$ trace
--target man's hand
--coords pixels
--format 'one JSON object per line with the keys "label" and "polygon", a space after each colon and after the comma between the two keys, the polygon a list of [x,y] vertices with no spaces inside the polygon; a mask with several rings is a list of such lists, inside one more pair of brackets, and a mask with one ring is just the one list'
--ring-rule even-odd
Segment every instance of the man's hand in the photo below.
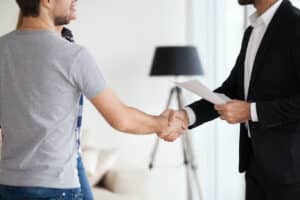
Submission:
{"label": "man's hand", "polygon": [[175,117],[182,120],[185,124],[186,125],[188,126],[190,122],[189,119],[187,112],[183,109],[182,109],[178,111],[176,111],[176,115],[173,117]]}
{"label": "man's hand", "polygon": [[250,103],[243,101],[235,100],[231,100],[233,101],[229,101],[227,104],[221,105],[215,105],[215,109],[220,115],[220,117],[221,119],[226,121],[231,124],[244,123],[250,120],[251,120],[251,113],[250,109],[251,109]]}
{"label": "man's hand", "polygon": [[158,136],[166,141],[171,142],[175,141],[178,138],[187,130],[188,126],[188,122],[185,118],[185,111],[178,111],[170,110],[166,110],[160,115],[162,124],[161,122],[160,130],[157,134]]}

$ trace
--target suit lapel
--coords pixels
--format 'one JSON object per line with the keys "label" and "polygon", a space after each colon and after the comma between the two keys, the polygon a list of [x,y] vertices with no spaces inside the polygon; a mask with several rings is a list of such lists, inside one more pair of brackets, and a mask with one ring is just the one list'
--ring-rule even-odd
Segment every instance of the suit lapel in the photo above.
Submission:
{"label": "suit lapel", "polygon": [[245,65],[245,61],[247,50],[248,45],[252,31],[253,31],[253,26],[252,28],[251,26],[246,29],[242,43],[241,51],[240,55],[241,57],[240,62],[241,68],[241,72],[240,76],[241,78],[239,82],[241,83],[241,91],[243,91],[243,94],[245,98],[244,83],[244,77]]}
{"label": "suit lapel", "polygon": [[256,78],[259,72],[263,66],[263,62],[264,62],[269,49],[271,45],[271,44],[276,43],[276,39],[279,34],[281,28],[283,28],[283,24],[285,20],[285,12],[287,8],[291,5],[289,1],[284,1],[280,6],[274,16],[269,25],[263,38],[257,53],[254,64],[250,80],[248,97],[250,93]]}

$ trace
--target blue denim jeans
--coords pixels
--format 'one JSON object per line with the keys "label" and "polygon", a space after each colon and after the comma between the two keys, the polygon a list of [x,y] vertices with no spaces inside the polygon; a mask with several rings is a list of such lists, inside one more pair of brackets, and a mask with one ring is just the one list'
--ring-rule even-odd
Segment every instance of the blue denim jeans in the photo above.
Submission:
{"label": "blue denim jeans", "polygon": [[78,154],[77,164],[78,174],[80,182],[81,187],[81,191],[83,195],[83,200],[94,200],[91,188],[89,183],[87,177],[84,166],[82,160],[81,156],[79,155]]}
{"label": "blue denim jeans", "polygon": [[18,187],[6,186],[0,185],[0,200],[83,200],[82,194],[80,188],[76,189],[51,189],[47,188],[31,187]]}
{"label": "blue denim jeans", "polygon": [[87,178],[81,156],[79,154],[77,161],[78,174],[81,186],[81,188],[75,189],[52,189],[48,188],[30,187],[16,187],[0,185],[0,200],[94,200],[93,196],[92,191]]}

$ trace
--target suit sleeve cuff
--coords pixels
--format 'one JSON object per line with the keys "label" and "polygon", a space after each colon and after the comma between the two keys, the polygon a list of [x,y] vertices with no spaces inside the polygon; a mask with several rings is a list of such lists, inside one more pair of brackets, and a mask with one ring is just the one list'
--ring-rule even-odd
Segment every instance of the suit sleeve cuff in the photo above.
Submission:
{"label": "suit sleeve cuff", "polygon": [[251,103],[251,109],[250,107],[251,116],[251,120],[254,122],[258,122],[259,121],[257,113],[257,110],[256,103]]}
{"label": "suit sleeve cuff", "polygon": [[189,126],[191,126],[195,124],[196,122],[196,116],[194,110],[189,107],[185,107],[184,109],[187,113],[189,120]]}

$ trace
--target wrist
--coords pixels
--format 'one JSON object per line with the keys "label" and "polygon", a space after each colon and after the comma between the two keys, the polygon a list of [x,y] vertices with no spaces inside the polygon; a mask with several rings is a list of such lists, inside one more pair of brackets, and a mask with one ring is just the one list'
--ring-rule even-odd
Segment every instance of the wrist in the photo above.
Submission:
{"label": "wrist", "polygon": [[162,116],[156,116],[155,118],[156,124],[155,122],[154,129],[155,133],[159,134],[158,135],[164,132],[166,126],[167,128],[168,124],[168,121],[166,117]]}
{"label": "wrist", "polygon": [[247,103],[247,121],[250,121],[252,119],[251,114],[251,103]]}
{"label": "wrist", "polygon": [[182,117],[185,124],[189,125],[190,123],[189,116],[186,110],[184,109],[182,109],[178,112],[180,112]]}
{"label": "wrist", "polygon": [[191,107],[186,107],[182,109],[186,111],[184,112],[188,115],[185,116],[186,121],[188,121],[188,126],[193,126],[196,122],[197,118],[196,120],[196,115],[194,111]]}

